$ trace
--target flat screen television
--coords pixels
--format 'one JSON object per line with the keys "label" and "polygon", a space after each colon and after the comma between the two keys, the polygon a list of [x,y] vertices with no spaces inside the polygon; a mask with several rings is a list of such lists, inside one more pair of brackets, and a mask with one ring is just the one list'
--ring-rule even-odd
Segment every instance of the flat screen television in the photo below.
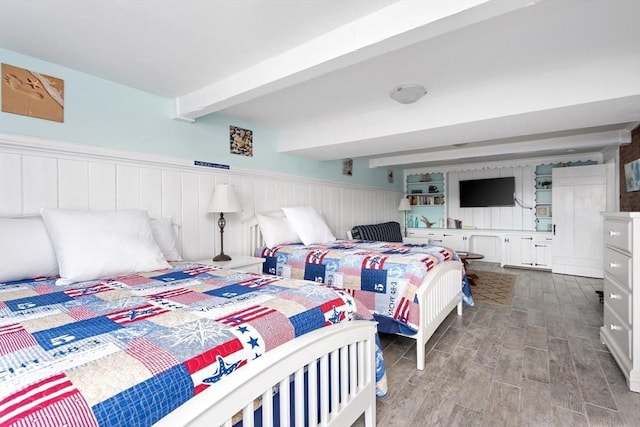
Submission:
{"label": "flat screen television", "polygon": [[479,207],[492,207],[515,206],[515,181],[514,177],[502,177],[500,178],[495,178],[468,180],[463,180],[459,181],[460,208]]}

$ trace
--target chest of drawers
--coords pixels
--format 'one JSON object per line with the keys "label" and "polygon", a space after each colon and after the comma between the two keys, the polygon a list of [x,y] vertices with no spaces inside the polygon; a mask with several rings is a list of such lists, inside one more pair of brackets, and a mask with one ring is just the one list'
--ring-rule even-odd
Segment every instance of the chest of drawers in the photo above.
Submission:
{"label": "chest of drawers", "polygon": [[600,334],[602,340],[608,347],[626,378],[630,390],[640,393],[640,212],[608,212],[603,214],[604,218],[604,279],[603,300],[604,304],[603,323]]}

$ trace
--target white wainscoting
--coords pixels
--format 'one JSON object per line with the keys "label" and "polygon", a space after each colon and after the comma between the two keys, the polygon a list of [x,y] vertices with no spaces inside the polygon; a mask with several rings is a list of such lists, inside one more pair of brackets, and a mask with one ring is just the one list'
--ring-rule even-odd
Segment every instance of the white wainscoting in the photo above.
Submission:
{"label": "white wainscoting", "polygon": [[256,213],[276,209],[285,206],[315,206],[321,209],[329,226],[337,237],[345,239],[347,230],[357,224],[366,224],[397,219],[401,192],[290,176],[253,170],[227,170],[193,166],[193,161],[71,143],[0,133],[0,216],[17,216],[37,214],[42,207],[54,207],[96,210],[119,209],[146,209],[152,219],[171,216],[179,231],[178,236],[183,256],[187,260],[207,259],[219,252],[220,234],[217,225],[218,214],[206,212],[215,183],[232,183],[241,201],[243,212],[227,214],[224,244],[225,253],[251,253],[244,223]]}

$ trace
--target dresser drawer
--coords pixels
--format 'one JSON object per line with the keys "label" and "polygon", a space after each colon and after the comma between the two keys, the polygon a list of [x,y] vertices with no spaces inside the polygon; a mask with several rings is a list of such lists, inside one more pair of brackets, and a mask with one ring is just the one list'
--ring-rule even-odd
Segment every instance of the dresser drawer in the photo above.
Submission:
{"label": "dresser drawer", "polygon": [[616,279],[619,283],[624,285],[631,289],[632,282],[631,281],[631,259],[630,257],[608,247],[606,247],[604,255],[604,271],[608,274]]}
{"label": "dresser drawer", "polygon": [[604,239],[605,245],[613,246],[628,252],[631,252],[631,222],[609,219],[605,219],[604,224]]}
{"label": "dresser drawer", "polygon": [[622,355],[632,361],[631,347],[632,341],[631,330],[622,322],[616,316],[606,305],[604,308],[604,326],[605,332],[611,339],[614,343],[617,349]]}
{"label": "dresser drawer", "polygon": [[619,316],[619,318],[632,325],[632,318],[631,314],[632,312],[630,291],[627,289],[620,286],[611,278],[605,274],[604,279],[604,304]]}

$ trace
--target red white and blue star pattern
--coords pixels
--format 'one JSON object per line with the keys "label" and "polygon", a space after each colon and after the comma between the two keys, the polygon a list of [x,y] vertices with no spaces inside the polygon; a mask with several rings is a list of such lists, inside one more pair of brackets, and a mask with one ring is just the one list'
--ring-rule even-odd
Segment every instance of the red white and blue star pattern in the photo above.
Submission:
{"label": "red white and blue star pattern", "polygon": [[[354,319],[372,319],[369,310],[345,291],[303,281],[224,270],[196,264],[180,263],[168,270],[74,284],[62,287],[55,284],[55,277],[0,284],[0,426],[149,426],[193,396],[276,347],[301,335],[325,326]],[[378,393],[386,393],[385,378]]]}

